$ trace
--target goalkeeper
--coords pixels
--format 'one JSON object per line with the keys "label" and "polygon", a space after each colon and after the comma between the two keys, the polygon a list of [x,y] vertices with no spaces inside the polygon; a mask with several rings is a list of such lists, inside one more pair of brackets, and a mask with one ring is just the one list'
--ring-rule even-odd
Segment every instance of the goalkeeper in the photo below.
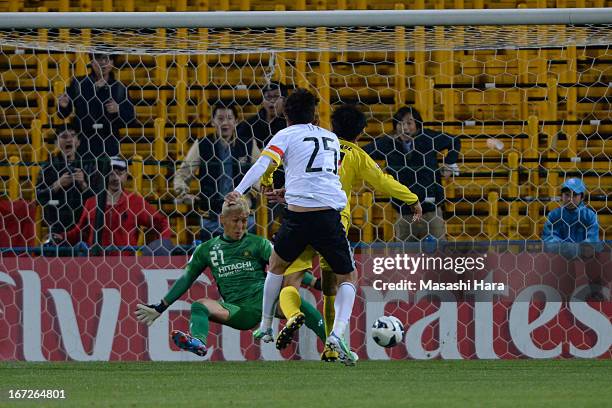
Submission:
{"label": "goalkeeper", "polygon": [[[240,330],[250,330],[260,322],[266,266],[272,251],[272,245],[267,239],[246,232],[249,213],[248,204],[243,199],[236,203],[223,205],[220,220],[224,230],[223,235],[213,238],[198,246],[189,261],[182,277],[177,280],[158,305],[137,305],[136,314],[138,320],[150,325],[174,302],[182,296],[205,269],[210,267],[223,301],[204,298],[191,304],[190,334],[175,330],[171,334],[172,339],[178,347],[201,356],[207,355],[206,342],[209,331],[209,320]],[[302,300],[300,309],[305,317],[305,323],[324,343],[326,339],[322,317],[315,307]],[[310,274],[303,282],[308,285],[315,278]]]}
{"label": "goalkeeper", "polygon": [[[412,208],[415,221],[420,219],[422,212],[418,197],[405,186],[383,172],[373,159],[355,143],[366,126],[366,119],[363,113],[354,106],[350,105],[343,105],[335,110],[332,116],[332,130],[338,136],[341,148],[339,174],[342,187],[349,199],[352,191],[357,190],[362,186],[364,181],[372,187],[375,191],[403,201]],[[306,271],[312,269],[312,259],[316,253],[313,248],[309,247],[285,270],[283,288],[280,292],[279,305],[288,321],[277,337],[276,343],[277,349],[284,349],[291,341],[294,333],[305,322],[305,317],[301,310],[301,301],[297,288]],[[326,332],[330,331],[335,319],[334,307],[336,288],[335,275],[331,271],[325,260],[321,259],[324,299],[323,306]],[[350,199],[341,214],[342,223],[347,232],[350,222]],[[283,189],[270,191],[268,186],[266,195],[273,201],[282,201]],[[320,358],[325,361],[336,361],[337,353],[326,348]],[[269,174],[267,172],[262,179],[262,185],[267,186],[271,185]]]}

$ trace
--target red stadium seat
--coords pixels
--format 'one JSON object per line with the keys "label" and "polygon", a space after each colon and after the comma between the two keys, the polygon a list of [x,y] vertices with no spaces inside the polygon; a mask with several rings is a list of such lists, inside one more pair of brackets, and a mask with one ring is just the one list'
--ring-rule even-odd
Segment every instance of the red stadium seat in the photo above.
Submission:
{"label": "red stadium seat", "polygon": [[35,241],[35,203],[24,200],[19,200],[13,201],[6,199],[0,199],[0,248],[10,248],[33,246]]}

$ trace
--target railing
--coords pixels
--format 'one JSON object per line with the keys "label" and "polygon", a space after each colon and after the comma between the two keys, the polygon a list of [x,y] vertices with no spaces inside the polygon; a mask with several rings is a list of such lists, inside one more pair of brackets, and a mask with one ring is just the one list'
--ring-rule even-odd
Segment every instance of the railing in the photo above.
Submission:
{"label": "railing", "polygon": [[[612,240],[603,241],[599,243],[557,243],[551,244],[536,240],[457,241],[427,240],[420,242],[392,242],[384,243],[378,242],[374,243],[352,242],[351,247],[358,251],[363,251],[393,249],[401,249],[408,253],[444,251],[451,253],[458,252],[490,250],[500,252],[508,251],[547,252],[558,253],[557,247],[562,244],[571,245],[581,248],[595,248],[597,252],[603,252],[607,250],[612,250]],[[39,256],[89,256],[93,249],[83,243],[73,246],[42,245],[31,247],[0,247],[0,257],[4,254],[26,254]],[[100,253],[114,253],[121,252],[123,257],[128,253],[136,253],[148,248],[144,246],[108,246],[100,248]],[[177,256],[190,254],[196,249],[196,243],[189,245],[178,245],[173,248],[172,254]],[[546,245],[551,245],[552,249],[547,249]]]}

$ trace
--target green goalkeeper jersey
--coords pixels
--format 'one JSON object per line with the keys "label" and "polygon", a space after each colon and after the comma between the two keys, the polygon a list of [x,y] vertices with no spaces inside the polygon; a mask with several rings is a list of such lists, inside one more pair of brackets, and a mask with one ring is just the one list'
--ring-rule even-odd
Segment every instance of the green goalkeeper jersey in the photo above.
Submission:
{"label": "green goalkeeper jersey", "polygon": [[234,241],[222,236],[213,238],[199,245],[194,252],[189,261],[184,274],[172,287],[164,299],[166,303],[171,304],[182,296],[204,270],[209,266],[216,282],[220,294],[227,303],[239,303],[262,293],[265,277],[265,269],[272,251],[272,244],[266,239],[248,232],[240,241]]}

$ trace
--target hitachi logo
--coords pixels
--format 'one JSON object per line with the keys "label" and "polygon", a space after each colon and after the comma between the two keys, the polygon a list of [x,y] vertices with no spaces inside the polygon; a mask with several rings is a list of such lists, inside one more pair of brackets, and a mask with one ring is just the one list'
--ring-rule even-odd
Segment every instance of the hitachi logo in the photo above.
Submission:
{"label": "hitachi logo", "polygon": [[222,274],[229,274],[234,272],[238,270],[244,269],[253,270],[252,262],[250,261],[246,261],[244,262],[239,262],[227,265],[221,266],[218,268],[219,276],[222,276]]}

